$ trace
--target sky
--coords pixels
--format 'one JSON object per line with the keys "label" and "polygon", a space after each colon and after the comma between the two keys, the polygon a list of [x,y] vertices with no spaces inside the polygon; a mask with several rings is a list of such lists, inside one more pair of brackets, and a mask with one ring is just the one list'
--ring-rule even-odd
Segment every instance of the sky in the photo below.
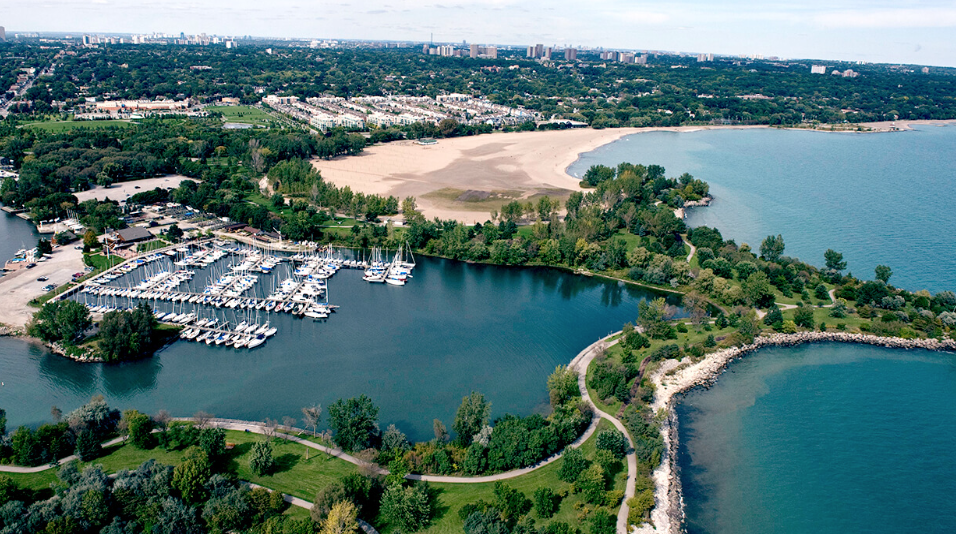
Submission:
{"label": "sky", "polygon": [[796,58],[956,66],[956,0],[803,0],[799,1],[687,0],[647,2],[635,0],[228,0],[0,0],[0,24],[11,31],[46,31],[86,33],[150,33],[155,32],[309,38],[428,41],[433,33],[435,42],[462,42],[492,44],[580,46],[773,56]]}

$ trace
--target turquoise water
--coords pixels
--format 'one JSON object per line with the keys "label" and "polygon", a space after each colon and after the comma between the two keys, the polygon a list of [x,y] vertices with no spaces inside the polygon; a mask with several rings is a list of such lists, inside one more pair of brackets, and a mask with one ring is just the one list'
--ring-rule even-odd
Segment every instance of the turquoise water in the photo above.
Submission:
{"label": "turquoise water", "polygon": [[714,534],[864,533],[885,532],[951,533],[956,530],[956,428],[956,355],[828,343],[761,350],[731,365],[711,389],[690,391],[678,406],[680,445],[678,459],[685,496],[688,532]]}
{"label": "turquoise water", "polygon": [[66,411],[86,401],[93,394],[103,394],[115,407],[136,408],[151,413],[164,408],[175,415],[189,415],[201,409],[222,417],[249,419],[301,417],[300,408],[317,402],[324,407],[337,399],[368,394],[381,409],[382,428],[393,422],[413,439],[431,439],[433,418],[440,418],[449,426],[462,397],[474,389],[483,392],[493,403],[493,417],[507,412],[525,415],[547,407],[546,377],[560,364],[566,364],[583,348],[636,317],[638,301],[651,294],[613,282],[567,274],[556,270],[494,267],[420,257],[412,282],[403,287],[365,283],[359,270],[343,270],[330,280],[330,301],[342,307],[326,321],[316,322],[283,315],[270,317],[280,331],[274,339],[251,352],[179,341],[150,359],[118,365],[77,364],[16,339],[0,339],[0,407],[6,408],[10,427],[47,421],[52,404]]}
{"label": "turquoise water", "polygon": [[956,127],[919,126],[916,131],[874,134],[832,133],[765,129],[700,131],[687,133],[649,132],[632,135],[583,155],[568,171],[579,177],[593,164],[615,165],[623,161],[663,165],[671,177],[687,172],[710,183],[715,200],[709,207],[690,210],[687,223],[693,226],[717,226],[725,237],[757,247],[765,236],[783,234],[787,253],[822,267],[824,251],[829,247],[843,253],[851,272],[862,279],[872,279],[874,266],[883,263],[894,269],[893,284],[913,290],[924,288],[933,291],[956,289]]}

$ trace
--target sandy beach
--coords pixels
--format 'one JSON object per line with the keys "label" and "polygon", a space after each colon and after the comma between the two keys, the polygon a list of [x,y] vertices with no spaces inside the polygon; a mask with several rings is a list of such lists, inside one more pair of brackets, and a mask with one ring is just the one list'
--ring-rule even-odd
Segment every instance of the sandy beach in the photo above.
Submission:
{"label": "sandy beach", "polygon": [[162,177],[151,178],[122,182],[115,184],[108,188],[96,186],[92,189],[75,193],[75,195],[80,202],[92,199],[100,200],[109,199],[123,202],[129,197],[137,193],[151,190],[158,187],[166,189],[178,187],[184,180],[192,180],[192,178],[180,175],[170,175]]}
{"label": "sandy beach", "polygon": [[582,154],[631,134],[655,131],[695,131],[717,127],[688,126],[671,128],[580,129],[559,131],[499,133],[470,137],[440,140],[434,145],[423,146],[409,140],[370,147],[360,155],[329,160],[314,159],[313,163],[325,179],[341,187],[348,186],[354,191],[400,197],[414,196],[425,217],[453,218],[466,223],[483,222],[489,218],[489,212],[514,199],[524,200],[545,195],[564,199],[573,191],[580,190],[578,180],[568,175],[565,170]]}
{"label": "sandy beach", "polygon": [[[340,187],[348,186],[354,191],[369,194],[393,195],[401,199],[413,195],[425,217],[451,218],[470,224],[487,220],[490,212],[513,200],[526,200],[546,195],[564,200],[571,192],[580,190],[577,179],[567,174],[566,170],[582,154],[631,134],[662,131],[691,132],[705,130],[770,128],[764,125],[751,126],[695,126],[609,129],[597,130],[588,128],[558,131],[496,133],[470,137],[438,140],[435,145],[421,145],[409,140],[369,147],[361,155],[335,158],[331,160],[314,159],[312,163],[321,173],[324,179]],[[908,130],[915,125],[946,125],[956,121],[895,121],[859,124],[870,132],[886,132]],[[815,130],[801,128],[798,130],[828,132],[825,125]]]}

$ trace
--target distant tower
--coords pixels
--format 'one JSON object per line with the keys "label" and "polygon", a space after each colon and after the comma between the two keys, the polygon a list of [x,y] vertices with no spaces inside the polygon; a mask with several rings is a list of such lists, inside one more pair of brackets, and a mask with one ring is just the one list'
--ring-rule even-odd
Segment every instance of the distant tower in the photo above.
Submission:
{"label": "distant tower", "polygon": [[2,26],[0,26],[0,41],[5,41],[6,39],[5,32],[5,28]]}

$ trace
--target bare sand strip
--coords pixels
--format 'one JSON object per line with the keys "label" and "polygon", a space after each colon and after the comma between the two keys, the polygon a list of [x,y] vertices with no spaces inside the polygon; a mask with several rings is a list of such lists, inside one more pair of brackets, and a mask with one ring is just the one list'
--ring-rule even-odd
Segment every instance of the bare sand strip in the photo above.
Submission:
{"label": "bare sand strip", "polygon": [[655,484],[655,507],[651,514],[652,525],[644,525],[633,534],[654,534],[659,533],[678,534],[682,531],[684,512],[684,506],[680,482],[676,467],[676,456],[678,440],[677,425],[674,408],[678,395],[695,387],[711,385],[731,362],[761,348],[776,346],[791,346],[815,342],[838,342],[866,344],[893,348],[956,351],[956,341],[952,340],[888,338],[870,335],[835,332],[806,332],[794,334],[773,334],[756,338],[752,344],[728,348],[709,354],[697,363],[691,363],[688,358],[681,362],[669,360],[650,377],[656,387],[655,398],[651,408],[656,412],[663,409],[667,411],[667,419],[661,430],[664,441],[664,453],[661,465],[653,473]]}
{"label": "bare sand strip", "polygon": [[157,188],[162,188],[166,189],[179,187],[182,182],[187,180],[194,181],[194,179],[180,175],[169,175],[161,177],[126,181],[115,184],[107,188],[96,186],[92,189],[78,192],[74,194],[80,202],[93,199],[100,200],[108,199],[123,202],[129,197],[137,193],[148,191]]}
{"label": "bare sand strip", "polygon": [[[657,131],[692,132],[704,130],[770,128],[769,126],[696,126],[610,129],[598,130],[588,128],[557,131],[496,133],[478,136],[439,140],[435,145],[421,145],[411,141],[402,141],[369,147],[361,155],[311,161],[326,180],[340,187],[349,186],[353,192],[396,196],[400,199],[413,196],[426,217],[452,218],[470,224],[488,219],[489,212],[514,199],[524,200],[544,195],[565,199],[571,191],[580,191],[579,180],[569,175],[566,170],[583,154],[631,134]],[[956,121],[899,121],[861,124],[870,131],[890,131],[911,129],[912,125],[937,125],[952,124]],[[803,131],[828,131],[799,129]]]}

